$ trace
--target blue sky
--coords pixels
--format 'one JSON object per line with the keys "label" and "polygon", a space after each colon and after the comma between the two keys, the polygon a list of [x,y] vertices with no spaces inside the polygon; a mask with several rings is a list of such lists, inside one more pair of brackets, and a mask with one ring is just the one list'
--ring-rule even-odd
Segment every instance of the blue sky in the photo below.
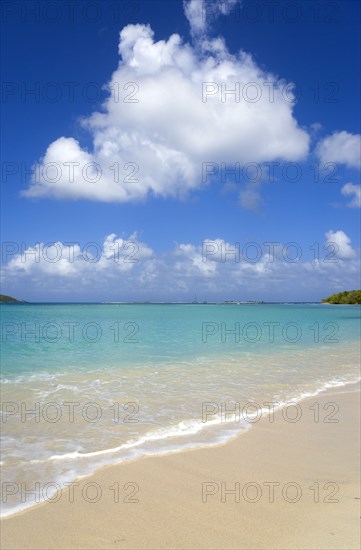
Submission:
{"label": "blue sky", "polygon": [[[360,71],[360,6],[357,1],[327,2],[299,1],[286,12],[284,2],[269,3],[253,2],[171,2],[149,0],[130,3],[78,2],[71,17],[65,2],[3,2],[2,147],[2,232],[3,256],[2,292],[34,301],[110,300],[192,300],[195,292],[204,299],[318,300],[326,294],[359,285],[360,213]],[[254,242],[263,250],[259,262],[218,257],[223,240],[229,246]],[[102,178],[94,184],[77,172],[73,183],[65,173],[64,162],[97,163],[102,169]],[[230,90],[237,81],[243,90],[254,81],[263,95],[258,103],[228,95],[222,103],[221,82]],[[136,264],[113,258],[104,243],[110,234],[124,252],[124,242],[136,243]],[[21,256],[15,250],[36,248],[53,241],[64,247],[59,262],[49,262],[43,253]],[[109,167],[119,160],[121,168],[129,161],[138,167],[139,183],[123,183],[124,169],[116,185]],[[53,162],[64,168],[59,182],[35,181],[31,171],[37,162],[40,171]],[[93,241],[104,251],[98,261],[85,261],[80,249]],[[297,242],[303,256],[293,264],[282,257],[285,243]],[[250,162],[263,171],[256,182],[248,181],[241,169]],[[136,83],[138,103],[124,103],[126,81]],[[202,182],[202,162],[218,168],[217,175]],[[267,257],[264,242],[280,242],[275,258]],[[212,256],[202,257],[202,242],[215,242]],[[217,92],[202,98],[203,82],[212,82]],[[230,169],[239,163],[239,181],[222,170],[222,163]],[[321,246],[320,262],[315,263],[311,247],[316,241]],[[274,181],[269,180],[266,163],[276,163]],[[277,83],[276,101],[270,102],[269,83]],[[69,243],[80,243],[73,260],[69,260]],[[119,84],[117,102],[105,86]],[[294,82],[294,100],[281,94]],[[290,181],[294,173],[290,163],[296,163],[300,175],[297,182]],[[334,263],[323,260],[336,247]],[[314,165],[319,166],[319,182],[315,181]],[[74,96],[69,96],[69,82],[73,82]]]}

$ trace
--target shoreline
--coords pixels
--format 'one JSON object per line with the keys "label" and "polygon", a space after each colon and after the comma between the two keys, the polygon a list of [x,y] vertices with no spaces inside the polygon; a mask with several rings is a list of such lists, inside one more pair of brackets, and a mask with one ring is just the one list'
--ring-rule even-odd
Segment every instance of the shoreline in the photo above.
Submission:
{"label": "shoreline", "polygon": [[[250,516],[255,505],[267,524],[267,515],[275,510],[287,516],[297,504],[303,512],[314,505],[315,511],[327,524],[327,504],[309,502],[310,492],[306,487],[311,485],[310,478],[321,478],[321,483],[336,483],[346,491],[350,491],[350,480],[345,482],[346,473],[342,471],[343,460],[351,461],[353,502],[349,499],[334,506],[341,515],[331,513],[333,525],[337,524],[348,542],[342,543],[332,535],[327,536],[327,541],[311,546],[293,544],[288,538],[286,525],[281,522],[287,542],[285,548],[356,548],[357,532],[353,515],[351,528],[349,512],[359,500],[356,495],[357,477],[354,465],[358,436],[356,418],[359,424],[359,411],[356,407],[361,395],[356,383],[351,385],[356,389],[345,389],[346,385],[329,389],[317,395],[318,402],[324,407],[332,397],[340,404],[341,423],[313,423],[309,418],[296,424],[283,421],[280,409],[275,412],[273,424],[263,417],[258,423],[224,443],[208,447],[187,449],[177,452],[155,456],[146,456],[132,461],[103,467],[91,475],[77,480],[80,487],[94,483],[103,488],[104,494],[99,501],[90,502],[83,498],[73,503],[69,502],[69,489],[62,491],[60,501],[52,503],[45,502],[1,519],[3,548],[167,548],[284,548],[274,543],[259,545],[258,537],[245,535],[246,545],[236,546],[234,540],[234,522],[235,506],[241,507],[250,524],[258,519]],[[199,496],[202,482],[213,483],[219,493],[222,475],[230,487],[249,471],[248,482],[258,480],[259,486],[265,480],[278,483],[277,476],[282,477],[287,470],[293,472],[287,482],[297,482],[294,466],[299,461],[302,471],[307,463],[310,469],[306,477],[308,481],[300,485],[308,498],[308,502],[267,502],[262,499],[258,502],[220,502],[220,498],[209,494],[210,503],[204,504]],[[109,515],[113,520],[112,526],[106,521],[107,529],[113,533],[119,519],[123,527],[124,513],[133,526],[125,541],[116,538],[105,543],[103,522]],[[214,535],[201,538],[196,528],[191,537],[185,539],[183,515],[189,518],[188,507]],[[232,529],[214,533],[214,525],[203,512],[208,509],[213,513],[215,507],[226,525],[231,521]],[[147,528],[145,534],[141,523],[155,515],[163,526],[163,537]],[[171,516],[173,539],[164,529],[164,516],[180,507],[180,518]],[[109,488],[119,482],[122,494],[119,503],[112,502]],[[279,465],[284,459],[283,454],[292,456],[292,442],[297,449],[296,456],[280,470]],[[59,528],[59,523],[71,525],[70,531],[76,540],[74,544]],[[101,547],[87,534],[96,527],[96,532],[103,533]],[[137,489],[135,485],[124,488],[127,482],[139,485],[139,503],[132,502],[131,492]],[[326,471],[338,474],[339,479],[325,478],[325,473],[318,462],[326,462]],[[152,506],[148,496],[164,494],[156,506]],[[188,497],[180,489],[189,483],[189,476],[193,481]],[[287,447],[280,451],[277,444],[279,438],[287,441]],[[344,440],[344,452],[333,445],[339,439]],[[310,453],[318,457],[315,463],[302,457]],[[74,531],[74,514],[82,528]],[[265,463],[262,448],[270,458],[270,464]],[[310,396],[301,401],[305,404],[317,396]],[[180,540],[175,534],[180,529],[183,534]],[[171,491],[161,487],[160,483],[166,486],[168,481]],[[249,455],[250,449],[254,450],[253,461]],[[90,513],[91,521],[83,517]],[[125,498],[130,498],[129,502],[121,502]],[[138,520],[134,526],[134,513]],[[100,518],[94,517],[95,509]],[[310,446],[310,437],[314,444]],[[331,545],[337,540],[336,546]]]}
{"label": "shoreline", "polygon": [[[153,453],[140,455],[134,458],[126,459],[116,462],[101,465],[88,473],[81,476],[76,476],[72,479],[62,483],[58,480],[53,482],[59,485],[72,484],[79,482],[79,480],[91,478],[105,469],[119,466],[134,463],[147,458],[159,458],[194,451],[205,449],[210,449],[225,445],[242,436],[252,429],[255,423],[248,419],[255,415],[251,412],[246,420],[242,417],[243,427],[227,436],[222,440],[209,441],[206,443],[197,442],[191,443],[184,442],[184,446],[180,446],[173,450],[160,450]],[[257,412],[261,413],[259,420],[262,421],[268,418],[272,414],[280,412],[286,407],[293,403],[300,404],[310,399],[328,394],[341,393],[352,393],[361,391],[360,383],[361,377],[357,381],[351,382],[337,382],[333,384],[330,382],[325,383],[321,388],[312,392],[306,392],[294,397],[287,401],[281,401],[277,407],[273,407],[272,413],[262,406]],[[12,518],[32,510],[46,504],[46,500],[42,500],[35,504],[29,503],[29,505],[13,511],[5,515],[0,515],[0,521],[8,518]],[[231,424],[235,421],[225,419],[225,421],[206,421],[200,429],[200,432],[214,422],[217,427],[223,424]],[[95,454],[110,453],[113,449],[101,449],[90,454]],[[274,405],[275,402],[268,403]],[[51,495],[46,495],[49,499]]]}
{"label": "shoreline", "polygon": [[[206,443],[197,442],[191,443],[186,443],[182,446],[173,450],[162,450],[149,454],[144,454],[136,457],[102,465],[97,467],[92,471],[81,476],[77,475],[72,479],[62,483],[58,480],[51,480],[60,486],[63,485],[76,483],[83,479],[89,479],[101,472],[105,469],[134,463],[147,458],[160,458],[188,452],[206,449],[210,449],[225,445],[244,435],[253,428],[254,423],[247,418],[247,421],[242,417],[243,427],[227,436],[222,440],[209,441]],[[268,410],[261,406],[258,410],[261,414],[259,420],[263,421],[272,414],[276,414],[284,409],[284,407],[294,403],[300,404],[310,399],[328,394],[361,392],[361,376],[357,381],[349,382],[337,382],[334,384],[327,382],[319,389],[312,392],[306,392],[294,397],[287,401],[281,401],[277,407],[273,407],[272,413]],[[29,503],[29,505],[10,512],[4,515],[0,513],[0,521],[15,517],[47,504],[47,501],[43,499],[35,504]],[[217,427],[223,424],[231,424],[233,420],[217,421],[206,421],[200,431],[208,427],[210,423],[214,423]],[[112,449],[101,449],[90,454],[95,455],[105,453],[112,452]],[[268,403],[274,405],[275,402]],[[253,417],[251,413],[248,417]],[[47,494],[47,498],[52,498]],[[62,491],[66,490],[63,486]]]}

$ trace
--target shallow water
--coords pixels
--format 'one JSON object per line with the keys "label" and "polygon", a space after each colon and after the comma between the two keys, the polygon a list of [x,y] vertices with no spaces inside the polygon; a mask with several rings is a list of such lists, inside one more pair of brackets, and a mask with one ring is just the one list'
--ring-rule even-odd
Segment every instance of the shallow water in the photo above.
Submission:
{"label": "shallow water", "polygon": [[[277,407],[327,389],[357,381],[360,373],[360,307],[286,304],[219,305],[35,304],[1,305],[2,349],[2,483],[24,484],[31,489],[37,483],[41,487],[50,482],[61,484],[89,474],[104,465],[135,459],[141,456],[178,451],[185,448],[221,443],[250,427],[257,417],[257,409],[267,415],[271,402]],[[2,499],[2,515],[8,515],[42,500],[41,489],[38,496],[30,495],[21,503],[20,492]]]}

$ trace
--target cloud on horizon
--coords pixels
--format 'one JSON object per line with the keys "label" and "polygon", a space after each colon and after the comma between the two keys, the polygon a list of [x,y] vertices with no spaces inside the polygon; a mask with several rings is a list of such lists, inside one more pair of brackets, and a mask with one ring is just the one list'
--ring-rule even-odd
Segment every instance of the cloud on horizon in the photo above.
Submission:
{"label": "cloud on horizon", "polygon": [[[69,301],[73,299],[116,300],[138,300],[153,301],[161,298],[174,301],[193,299],[195,293],[207,300],[238,299],[295,299],[295,287],[298,299],[323,296],[339,289],[357,287],[360,275],[360,261],[348,235],[342,230],[330,230],[325,233],[325,244],[320,243],[320,255],[310,260],[305,259],[306,251],[280,243],[273,249],[261,243],[257,246],[251,243],[229,243],[222,239],[206,239],[202,244],[176,243],[171,251],[163,254],[156,254],[151,247],[140,240],[136,232],[128,238],[110,234],[97,246],[93,243],[84,247],[59,242],[51,246],[42,243],[28,248],[21,253],[13,254],[2,270],[2,284],[7,293],[25,299],[48,299]],[[28,294],[24,295],[25,288]]]}

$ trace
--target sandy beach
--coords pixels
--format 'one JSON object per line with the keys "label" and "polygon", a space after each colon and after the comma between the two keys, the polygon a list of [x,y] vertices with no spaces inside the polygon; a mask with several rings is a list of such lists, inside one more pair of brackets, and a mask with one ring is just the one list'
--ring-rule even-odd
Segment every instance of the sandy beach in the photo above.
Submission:
{"label": "sandy beach", "polygon": [[[297,422],[287,420],[282,410],[276,412],[273,419],[265,416],[249,430],[224,445],[158,457],[149,457],[130,463],[105,468],[58,494],[56,502],[42,504],[32,509],[2,520],[1,541],[3,549],[111,549],[176,549],[359,549],[360,487],[359,483],[360,419],[360,392],[341,388],[300,402],[301,416]],[[290,419],[298,414],[295,408],[287,413]]]}

